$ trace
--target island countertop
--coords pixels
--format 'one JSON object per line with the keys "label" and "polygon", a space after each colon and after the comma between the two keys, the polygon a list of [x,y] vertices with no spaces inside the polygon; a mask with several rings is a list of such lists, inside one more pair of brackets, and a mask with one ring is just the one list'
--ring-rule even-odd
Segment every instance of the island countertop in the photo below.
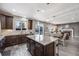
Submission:
{"label": "island countertop", "polygon": [[45,36],[47,35],[43,36],[45,35],[40,35],[40,38],[39,35],[28,35],[27,38],[29,38],[43,45],[46,45],[51,43],[59,39],[60,38],[58,38],[51,36]]}

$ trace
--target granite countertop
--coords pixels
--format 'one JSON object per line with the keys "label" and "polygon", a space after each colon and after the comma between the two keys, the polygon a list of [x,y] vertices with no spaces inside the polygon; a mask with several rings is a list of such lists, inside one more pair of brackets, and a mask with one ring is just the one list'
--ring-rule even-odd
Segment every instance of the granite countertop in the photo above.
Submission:
{"label": "granite countertop", "polygon": [[25,34],[29,34],[29,31],[25,31],[24,29],[24,31],[18,30],[2,30],[0,34],[1,36],[5,36],[16,35]]}
{"label": "granite countertop", "polygon": [[46,45],[51,43],[59,39],[60,38],[58,38],[51,36],[46,36],[40,35],[40,37],[39,39],[39,35],[28,35],[27,37],[43,45]]}
{"label": "granite countertop", "polygon": [[0,42],[5,36],[16,35],[20,35],[25,34],[29,34],[29,31],[25,31],[24,29],[24,31],[18,30],[1,30],[0,35]]}

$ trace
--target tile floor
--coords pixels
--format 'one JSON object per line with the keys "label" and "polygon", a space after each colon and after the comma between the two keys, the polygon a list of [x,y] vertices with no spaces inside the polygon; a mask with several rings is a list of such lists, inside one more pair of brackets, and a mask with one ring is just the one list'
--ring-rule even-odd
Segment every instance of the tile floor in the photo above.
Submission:
{"label": "tile floor", "polygon": [[31,56],[31,55],[27,49],[27,45],[25,44],[19,44],[21,45],[10,46],[12,47],[7,47],[2,54],[4,56]]}

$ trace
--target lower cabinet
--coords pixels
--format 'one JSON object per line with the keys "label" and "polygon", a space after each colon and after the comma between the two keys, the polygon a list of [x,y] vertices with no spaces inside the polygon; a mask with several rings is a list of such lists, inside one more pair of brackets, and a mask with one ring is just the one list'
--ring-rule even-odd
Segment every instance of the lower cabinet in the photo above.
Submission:
{"label": "lower cabinet", "polygon": [[36,46],[35,51],[35,55],[38,56],[43,56],[44,54],[43,46],[38,43],[36,43],[35,46]]}
{"label": "lower cabinet", "polygon": [[17,41],[18,37],[14,36],[6,36],[5,45],[6,47],[11,46],[18,44],[18,39]]}
{"label": "lower cabinet", "polygon": [[30,42],[30,52],[33,56],[35,53],[34,54],[35,51],[35,43],[32,39]]}
{"label": "lower cabinet", "polygon": [[49,44],[44,47],[46,52],[45,53],[46,56],[55,56],[55,43],[54,42],[50,44]]}
{"label": "lower cabinet", "polygon": [[49,43],[51,44],[43,45],[41,44],[29,38],[28,37],[27,43],[28,51],[32,54],[30,55],[37,56],[55,56],[56,55],[55,48],[55,42]]}
{"label": "lower cabinet", "polygon": [[11,36],[6,36],[5,39],[6,39],[5,42],[5,47],[11,46],[23,43],[26,43],[27,42],[26,35],[13,35]]}
{"label": "lower cabinet", "polygon": [[27,42],[27,46],[28,50],[31,54],[32,55],[34,56],[35,54],[35,42],[32,40],[28,39]]}
{"label": "lower cabinet", "polygon": [[26,35],[20,35],[21,37],[21,43],[26,43],[27,42],[27,38]]}

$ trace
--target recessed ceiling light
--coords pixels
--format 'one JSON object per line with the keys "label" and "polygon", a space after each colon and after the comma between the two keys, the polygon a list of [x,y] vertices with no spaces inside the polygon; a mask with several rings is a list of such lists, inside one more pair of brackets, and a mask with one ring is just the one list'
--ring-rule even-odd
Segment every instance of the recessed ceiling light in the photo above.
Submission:
{"label": "recessed ceiling light", "polygon": [[41,10],[41,12],[45,12],[45,10]]}
{"label": "recessed ceiling light", "polygon": [[72,19],[73,20],[74,20],[73,16]]}
{"label": "recessed ceiling light", "polygon": [[14,9],[11,10],[14,12],[16,12],[16,10]]}

